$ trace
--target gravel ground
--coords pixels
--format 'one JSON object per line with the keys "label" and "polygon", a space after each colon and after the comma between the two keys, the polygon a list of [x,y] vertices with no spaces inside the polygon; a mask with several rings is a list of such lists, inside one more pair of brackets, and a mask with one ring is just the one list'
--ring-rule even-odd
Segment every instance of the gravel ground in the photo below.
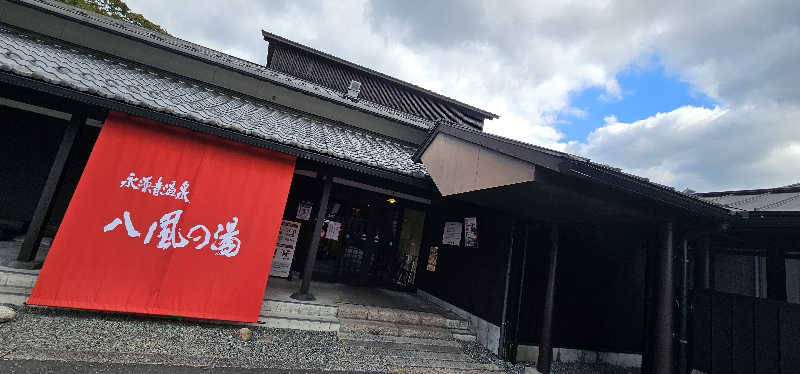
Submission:
{"label": "gravel ground", "polygon": [[[237,326],[123,314],[34,307],[21,307],[16,321],[0,324],[0,359],[25,360],[63,360],[79,362],[179,365],[206,368],[234,367],[243,368],[268,368],[322,370],[342,370],[384,372],[393,368],[374,355],[365,356],[365,348],[341,344],[334,333],[252,327],[253,339],[245,343],[236,338]],[[638,374],[640,370],[599,364],[553,363],[553,374],[593,373],[608,374]],[[477,362],[494,364],[511,374],[522,374],[527,363],[513,364],[503,361],[475,342],[462,344],[462,351]]]}
{"label": "gravel ground", "polygon": [[[599,363],[571,363],[553,362],[551,369],[551,374],[640,374],[639,368],[628,368]],[[535,367],[535,363],[529,362],[522,362],[514,364],[500,360],[498,357],[492,354],[478,343],[471,342],[469,343],[462,343],[462,347],[465,353],[475,360],[482,363],[492,363],[503,369],[509,374],[523,374],[526,366]]]}
{"label": "gravel ground", "polygon": [[76,311],[23,307],[15,321],[0,325],[0,341],[9,343],[0,346],[0,357],[10,359],[57,360],[127,363],[152,363],[206,367],[224,367],[385,371],[386,367],[382,363],[357,360],[358,353],[339,343],[335,333],[329,333],[253,327],[253,339],[247,342],[240,341],[234,337],[238,328],[234,326],[97,312]]}

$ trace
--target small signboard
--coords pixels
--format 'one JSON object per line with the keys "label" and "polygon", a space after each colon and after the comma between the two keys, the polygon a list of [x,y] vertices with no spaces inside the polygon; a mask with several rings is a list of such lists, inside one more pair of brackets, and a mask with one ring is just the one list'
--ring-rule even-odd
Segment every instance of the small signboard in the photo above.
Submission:
{"label": "small signboard", "polygon": [[334,240],[338,240],[341,229],[341,223],[333,221],[329,221],[328,223],[327,221],[327,226],[324,237],[327,239]]}
{"label": "small signboard", "polygon": [[302,220],[309,220],[312,212],[313,205],[311,202],[307,201],[301,201],[298,205],[297,213],[296,214],[296,218]]}
{"label": "small signboard", "polygon": [[461,242],[462,222],[445,222],[443,234],[442,244],[449,245],[459,246]]}
{"label": "small signboard", "polygon": [[432,246],[429,251],[429,255],[427,263],[426,270],[429,271],[434,272],[436,269],[436,267],[438,259],[438,247],[434,246]]}
{"label": "small signboard", "polygon": [[301,224],[297,222],[287,220],[283,220],[281,224],[274,255],[270,275],[280,277],[289,277],[290,270],[300,230]]}

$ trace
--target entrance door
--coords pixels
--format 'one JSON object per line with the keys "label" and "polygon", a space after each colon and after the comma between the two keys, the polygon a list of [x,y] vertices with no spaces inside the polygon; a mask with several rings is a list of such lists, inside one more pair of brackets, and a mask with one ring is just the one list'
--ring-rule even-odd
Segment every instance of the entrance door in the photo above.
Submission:
{"label": "entrance door", "polygon": [[338,281],[356,285],[383,286],[399,286],[406,289],[412,286],[421,237],[424,215],[423,210],[409,208],[410,203],[393,197],[342,185],[334,185],[326,225],[341,224],[341,232],[336,240],[323,238],[320,242],[316,264],[314,278]]}

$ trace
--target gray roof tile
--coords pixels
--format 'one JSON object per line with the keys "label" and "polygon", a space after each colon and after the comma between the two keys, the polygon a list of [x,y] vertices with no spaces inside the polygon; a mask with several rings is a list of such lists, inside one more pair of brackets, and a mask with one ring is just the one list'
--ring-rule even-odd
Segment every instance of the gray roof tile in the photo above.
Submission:
{"label": "gray roof tile", "polygon": [[262,79],[325,98],[343,105],[352,106],[367,111],[391,118],[397,121],[421,128],[427,129],[433,126],[433,122],[425,118],[399,110],[368,100],[361,100],[354,102],[344,97],[344,92],[339,91],[268,68],[264,66],[217,51],[173,36],[159,33],[128,22],[87,11],[53,0],[16,0],[19,2],[40,9],[45,10],[76,21],[87,23],[96,28],[107,30],[137,40],[179,53],[187,54],[195,58],[209,62]]}
{"label": "gray roof tile", "polygon": [[428,176],[424,166],[413,162],[414,147],[373,133],[290,111],[263,101],[239,95],[210,86],[201,85],[179,76],[161,72],[78,48],[66,46],[57,41],[37,36],[0,24],[0,70],[112,99],[239,132],[318,153],[419,178]]}

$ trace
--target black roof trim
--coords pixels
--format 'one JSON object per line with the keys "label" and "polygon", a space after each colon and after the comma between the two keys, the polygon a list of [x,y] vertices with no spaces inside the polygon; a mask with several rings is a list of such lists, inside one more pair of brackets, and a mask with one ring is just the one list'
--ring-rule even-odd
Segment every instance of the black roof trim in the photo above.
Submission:
{"label": "black roof trim", "polygon": [[491,134],[474,130],[461,125],[445,121],[437,121],[436,126],[429,131],[428,137],[411,158],[416,162],[421,162],[421,157],[436,136],[440,133],[444,133],[518,159],[544,167],[560,173],[603,184],[621,191],[641,196],[695,213],[707,215],[719,219],[732,217],[728,210],[720,206],[691,195],[680,192],[670,187],[651,182],[647,179],[623,172],[619,169],[589,161],[589,159],[549,149]]}
{"label": "black roof trim", "polygon": [[354,162],[312,152],[296,147],[275,142],[231,130],[168,114],[67,88],[10,73],[0,71],[0,82],[27,88],[83,103],[121,112],[185,128],[207,134],[283,153],[333,166],[366,174],[425,189],[433,188],[430,179],[422,179],[360,164]]}
{"label": "black roof trim", "polygon": [[293,47],[312,54],[335,62],[368,74],[376,76],[402,86],[434,97],[444,101],[470,110],[482,115],[487,119],[499,119],[499,115],[490,112],[459,101],[415,85],[363,66],[351,62],[327,53],[285,38],[270,32],[262,30],[262,34],[265,40],[270,43],[275,42]]}
{"label": "black roof trim", "polygon": [[792,185],[772,188],[741,190],[720,191],[708,192],[697,192],[693,194],[697,196],[708,197],[716,197],[734,195],[758,195],[768,193],[800,193],[800,185],[794,184]]}

